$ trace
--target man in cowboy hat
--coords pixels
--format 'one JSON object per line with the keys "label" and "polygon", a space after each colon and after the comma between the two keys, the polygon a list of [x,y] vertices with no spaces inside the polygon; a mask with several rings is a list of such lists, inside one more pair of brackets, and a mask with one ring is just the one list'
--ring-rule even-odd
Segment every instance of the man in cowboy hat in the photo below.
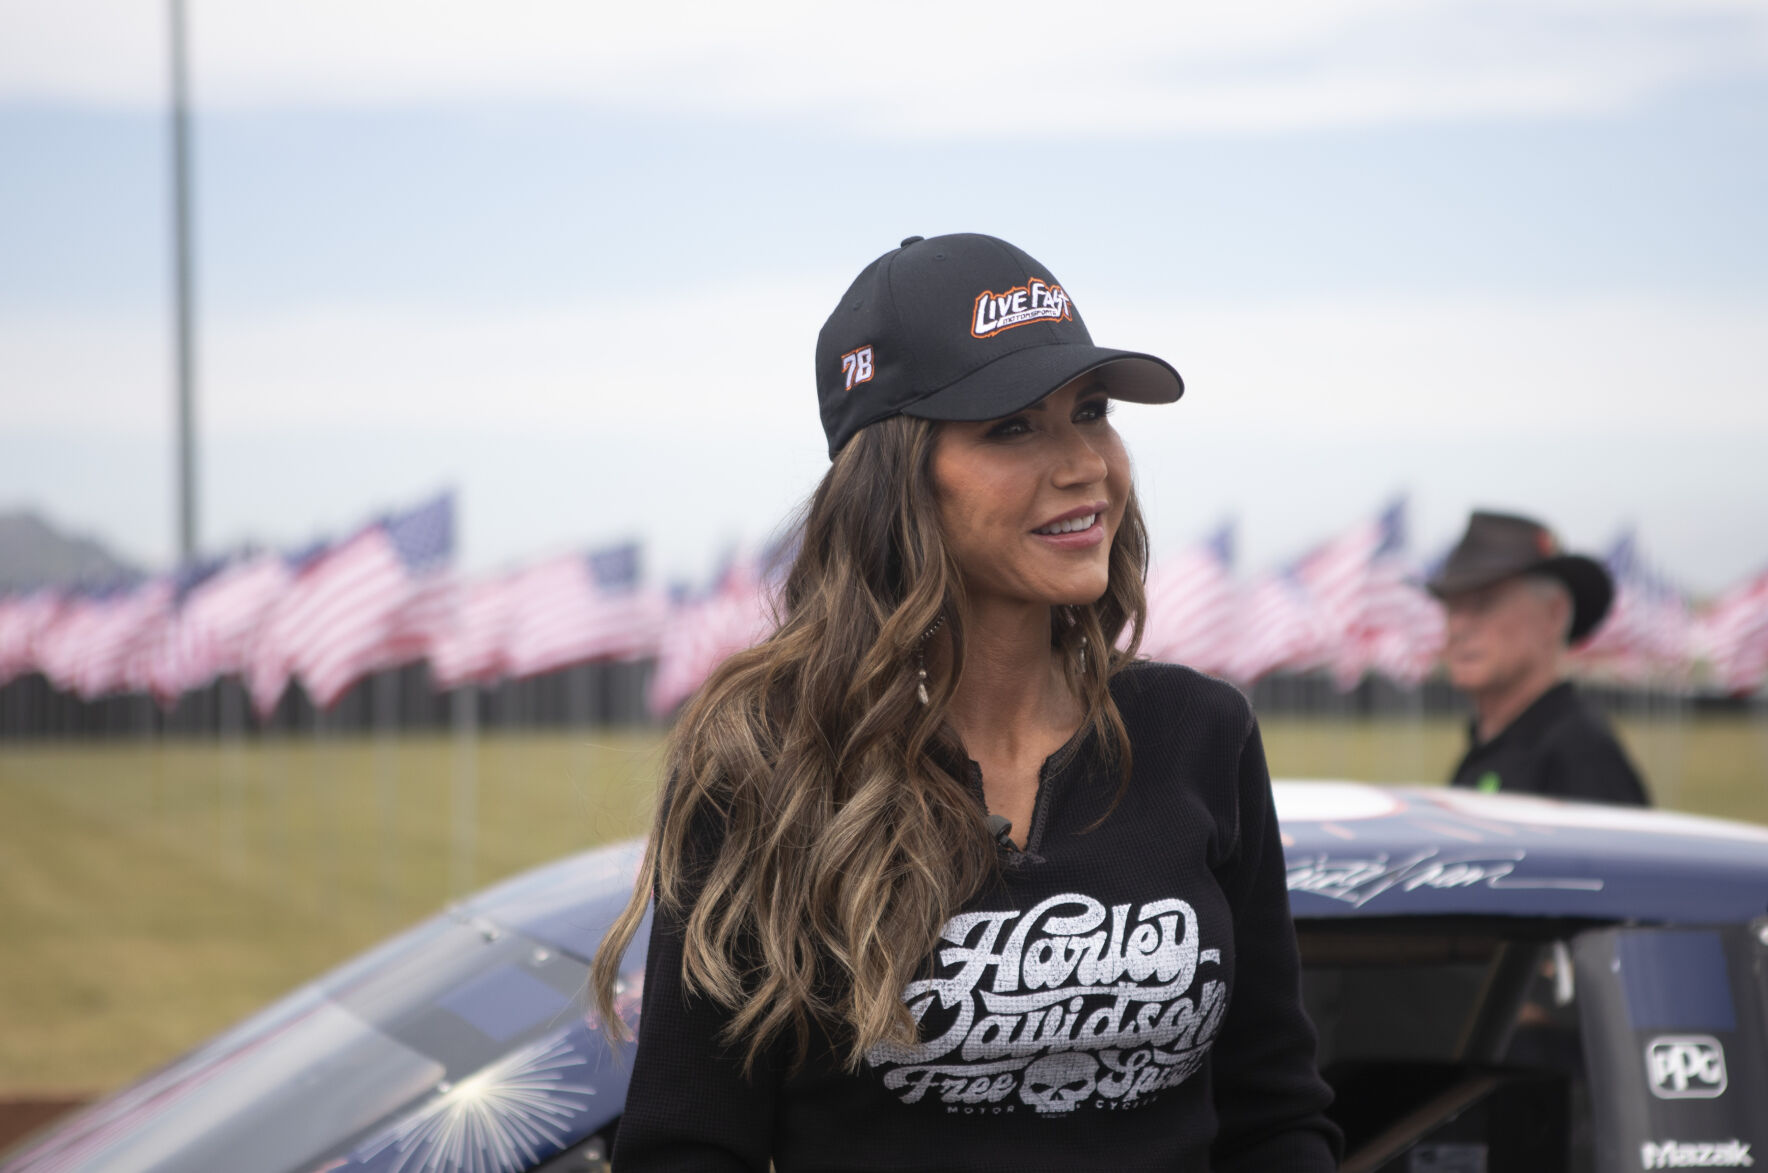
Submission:
{"label": "man in cowboy hat", "polygon": [[1641,779],[1606,723],[1562,676],[1564,651],[1590,634],[1606,614],[1613,599],[1613,584],[1603,565],[1587,557],[1564,553],[1554,535],[1537,521],[1512,515],[1475,511],[1464,535],[1427,587],[1447,608],[1446,662],[1450,683],[1470,696],[1474,708],[1469,749],[1455,770],[1450,784],[1487,791],[1518,792],[1609,803],[1650,805]]}

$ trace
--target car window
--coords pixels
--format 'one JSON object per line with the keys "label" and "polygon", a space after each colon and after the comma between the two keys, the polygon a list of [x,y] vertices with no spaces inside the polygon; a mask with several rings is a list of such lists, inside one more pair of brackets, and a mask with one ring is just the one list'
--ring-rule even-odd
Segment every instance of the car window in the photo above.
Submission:
{"label": "car window", "polygon": [[595,1089],[588,1073],[601,1042],[584,1013],[585,965],[552,946],[483,921],[438,918],[296,993],[135,1086],[88,1110],[7,1166],[16,1172],[76,1168],[104,1173],[181,1173],[196,1169],[224,1169],[232,1173],[305,1173],[326,1157],[366,1142],[407,1116],[445,1123],[451,1106],[472,1098],[480,1109],[501,1066],[546,1067],[553,1097],[550,1120],[559,1146],[577,1139],[576,1114],[588,1111]]}
{"label": "car window", "polygon": [[1318,1060],[1323,1075],[1335,1090],[1332,1116],[1346,1133],[1346,1170],[1367,1173],[1420,1169],[1590,1170],[1589,1113],[1567,947],[1543,925],[1436,922],[1414,919],[1300,927],[1304,1002],[1319,1032]]}

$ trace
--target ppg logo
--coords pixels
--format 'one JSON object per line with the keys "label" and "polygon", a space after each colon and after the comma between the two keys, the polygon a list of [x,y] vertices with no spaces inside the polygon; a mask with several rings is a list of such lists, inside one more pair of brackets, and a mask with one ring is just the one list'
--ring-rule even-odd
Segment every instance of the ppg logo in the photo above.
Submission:
{"label": "ppg logo", "polygon": [[1712,1036],[1663,1036],[1651,1040],[1646,1050],[1647,1072],[1653,1094],[1661,1099],[1716,1098],[1726,1090],[1728,1084],[1722,1045]]}

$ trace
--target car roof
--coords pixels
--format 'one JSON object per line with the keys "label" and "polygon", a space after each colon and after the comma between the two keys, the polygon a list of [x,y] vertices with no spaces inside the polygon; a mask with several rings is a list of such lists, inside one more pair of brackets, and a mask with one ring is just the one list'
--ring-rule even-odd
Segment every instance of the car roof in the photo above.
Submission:
{"label": "car roof", "polygon": [[1722,923],[1746,921],[1768,912],[1768,827],[1679,813],[1440,787],[1391,787],[1330,780],[1282,780],[1273,785],[1287,864],[1292,911],[1296,918],[1466,915],[1571,918],[1659,923]]}
{"label": "car roof", "polygon": [[[1768,912],[1768,827],[1686,814],[1434,787],[1381,786],[1334,780],[1281,780],[1273,784],[1286,860],[1292,911],[1297,920],[1401,916],[1502,916],[1677,924],[1743,922]],[[639,841],[627,841],[564,858],[478,893],[459,912],[507,926],[587,960],[625,899],[643,851]]]}

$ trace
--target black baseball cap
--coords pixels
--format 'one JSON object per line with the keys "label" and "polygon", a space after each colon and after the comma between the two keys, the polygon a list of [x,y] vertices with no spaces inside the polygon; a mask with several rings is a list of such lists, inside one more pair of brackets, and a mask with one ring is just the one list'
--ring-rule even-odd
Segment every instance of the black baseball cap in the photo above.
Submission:
{"label": "black baseball cap", "polygon": [[819,405],[831,458],[864,426],[898,414],[938,420],[988,420],[1021,410],[1080,375],[1099,370],[1109,395],[1129,402],[1162,403],[1176,401],[1185,391],[1181,377],[1167,362],[1147,354],[1095,346],[1074,301],[1048,268],[1006,241],[987,235],[964,233],[925,238],[913,235],[863,269],[820,330],[816,354]]}

